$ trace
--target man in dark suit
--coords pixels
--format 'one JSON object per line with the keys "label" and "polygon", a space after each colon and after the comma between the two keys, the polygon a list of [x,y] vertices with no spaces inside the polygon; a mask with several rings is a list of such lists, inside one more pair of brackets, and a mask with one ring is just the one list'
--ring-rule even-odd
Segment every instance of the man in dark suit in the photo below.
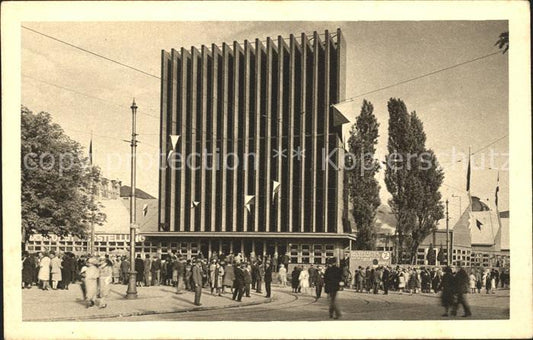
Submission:
{"label": "man in dark suit", "polygon": [[256,280],[257,278],[256,285],[256,292],[258,293],[262,293],[262,284],[264,277],[265,272],[264,271],[264,267],[261,261],[258,261],[257,266],[257,275]]}
{"label": "man in dark suit", "polygon": [[337,293],[340,288],[340,282],[342,279],[342,271],[336,264],[336,258],[333,257],[328,260],[328,266],[326,270],[324,275],[325,287],[325,291],[329,296],[329,312],[330,318],[337,319],[341,317],[341,313],[339,308],[336,302]]}
{"label": "man in dark suit", "polygon": [[472,315],[470,308],[465,295],[469,290],[469,277],[460,262],[459,264],[459,268],[455,276],[453,281],[454,285],[453,286],[453,290],[456,295],[456,300],[452,307],[452,315],[456,315],[457,310],[459,305],[463,305],[464,313],[463,317],[468,317]]}
{"label": "man in dark suit", "polygon": [[241,302],[242,297],[244,292],[245,279],[244,275],[244,263],[239,264],[241,265],[236,265],[234,270],[235,280],[234,278],[233,289],[234,287],[233,295],[232,299]]}
{"label": "man in dark suit", "polygon": [[384,295],[388,295],[389,281],[390,272],[388,267],[386,265],[383,270],[382,279],[383,285]]}
{"label": "man in dark suit", "polygon": [[271,292],[272,274],[273,268],[271,263],[270,260],[267,260],[266,262],[264,276],[265,285],[266,295],[267,298],[271,297]]}
{"label": "man in dark suit", "polygon": [[250,291],[252,280],[250,270],[247,263],[244,263],[244,292],[246,297],[250,297]]}
{"label": "man in dark suit", "polygon": [[195,301],[194,303],[197,307],[201,305],[200,301],[201,297],[202,287],[203,281],[202,283],[203,278],[202,267],[200,261],[201,260],[195,259],[195,263],[192,269],[192,281],[194,285],[195,297]]}
{"label": "man in dark suit", "polygon": [[136,281],[136,285],[141,287],[144,280],[144,262],[140,254],[137,254],[137,256],[135,260],[135,270],[137,274]]}

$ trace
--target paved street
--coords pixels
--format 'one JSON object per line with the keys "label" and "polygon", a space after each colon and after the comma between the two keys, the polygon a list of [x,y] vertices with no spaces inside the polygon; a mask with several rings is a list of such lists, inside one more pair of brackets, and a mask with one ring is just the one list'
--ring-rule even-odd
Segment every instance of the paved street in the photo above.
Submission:
{"label": "paved street", "polygon": [[82,298],[81,287],[77,284],[73,284],[66,290],[54,290],[42,291],[34,286],[31,290],[23,289],[22,294],[22,320],[27,321],[67,321],[104,319],[114,321],[118,316],[147,315],[156,313],[160,316],[165,313],[173,313],[194,312],[205,309],[215,310],[226,309],[245,305],[262,304],[270,302],[264,295],[252,294],[250,298],[243,297],[242,302],[233,301],[230,294],[226,294],[221,297],[211,295],[209,289],[204,289],[201,302],[202,306],[193,305],[194,293],[190,292],[183,292],[183,294],[176,294],[174,288],[168,286],[138,287],[138,298],[134,300],[128,300],[124,298],[127,286],[123,285],[112,285],[111,291],[107,301],[108,306],[103,309],[96,307],[87,308]]}
{"label": "paved street", "polygon": [[[169,320],[206,321],[290,321],[316,321],[328,319],[328,307],[327,298],[324,297],[317,301],[309,295],[291,293],[289,289],[275,288],[274,293],[274,301],[266,304],[227,310],[201,311],[192,313],[153,315],[113,319],[113,321]],[[440,317],[443,312],[438,296],[431,294],[419,294],[411,296],[404,294],[400,295],[394,292],[386,296],[344,291],[339,293],[339,300],[344,320],[441,320],[446,318]],[[499,291],[495,295],[477,294],[468,296],[472,309],[473,315],[472,319],[504,319],[509,318],[509,290]],[[462,309],[456,319],[462,319]]]}
{"label": "paved street", "polygon": [[[232,301],[229,293],[221,297],[211,296],[208,289],[204,289],[202,296],[202,307],[193,306],[194,293],[188,291],[178,296],[171,287],[164,286],[139,288],[139,298],[135,300],[127,300],[123,297],[126,290],[125,285],[113,285],[107,308],[101,309],[95,307],[87,309],[81,298],[81,291],[79,285],[72,285],[68,291],[42,291],[35,288],[23,291],[23,320],[28,321],[50,320],[57,321],[91,320],[114,321],[172,320],[205,321],[285,321],[292,320],[303,321],[307,320],[312,321],[324,320],[328,319],[328,301],[325,295],[316,302],[313,296],[306,294],[293,294],[289,288],[273,287],[273,299],[266,299],[263,294],[252,293],[251,298],[244,298],[242,303]],[[439,296],[432,294],[422,294],[410,295],[393,292],[386,296],[362,293],[347,290],[339,293],[339,300],[344,320],[443,320]],[[495,295],[480,294],[468,295],[473,314],[472,319],[505,319],[509,317],[509,290],[498,290]],[[455,319],[463,319],[461,310]]]}

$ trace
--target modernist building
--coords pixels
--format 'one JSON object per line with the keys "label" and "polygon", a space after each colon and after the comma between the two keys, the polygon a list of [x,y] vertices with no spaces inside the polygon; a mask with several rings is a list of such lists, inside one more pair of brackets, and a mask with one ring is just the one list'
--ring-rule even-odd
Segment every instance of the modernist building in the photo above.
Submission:
{"label": "modernist building", "polygon": [[342,147],[341,124],[332,106],[345,98],[345,42],[341,31],[295,35],[271,39],[217,44],[162,52],[160,151],[162,155],[159,190],[159,232],[143,233],[147,238],[193,250],[206,256],[214,252],[254,253],[272,255],[290,253],[293,263],[324,263],[327,256],[341,257],[353,237],[343,226],[343,172],[341,168]]}

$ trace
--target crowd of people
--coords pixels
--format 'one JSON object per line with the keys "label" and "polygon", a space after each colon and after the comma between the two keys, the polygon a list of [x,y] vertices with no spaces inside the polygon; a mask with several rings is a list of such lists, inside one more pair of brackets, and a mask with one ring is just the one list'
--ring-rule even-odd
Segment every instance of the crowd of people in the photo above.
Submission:
{"label": "crowd of people", "polygon": [[[486,294],[494,293],[498,287],[509,288],[509,270],[505,269],[500,272],[496,269],[470,269],[468,274],[462,267],[455,274],[448,266],[443,269],[438,267],[388,266],[358,267],[352,272],[346,263],[341,263],[341,267],[333,266],[330,260],[327,265],[295,265],[289,275],[287,257],[255,256],[246,257],[239,253],[226,255],[214,253],[209,259],[201,255],[188,259],[179,253],[162,255],[137,254],[134,263],[137,286],[144,287],[164,285],[174,287],[177,295],[189,290],[195,293],[194,304],[201,305],[202,289],[209,289],[212,295],[219,296],[230,293],[233,300],[241,302],[243,297],[250,297],[251,290],[262,295],[265,288],[265,297],[272,297],[271,285],[274,280],[283,287],[291,286],[293,293],[300,293],[314,296],[316,300],[320,299],[324,290],[331,297],[332,285],[338,290],[353,288],[356,293],[387,294],[391,291],[410,294],[425,293],[441,293],[443,305],[454,313],[454,306],[465,302],[464,293],[481,293],[484,288]],[[128,284],[130,276],[130,264],[129,257],[108,255],[100,256],[76,256],[71,253],[57,254],[53,251],[34,254],[23,252],[22,263],[22,288],[30,289],[34,284],[43,290],[69,289],[69,285],[80,281],[84,298],[88,308],[97,305],[102,308],[107,307],[106,299],[112,284]],[[338,284],[332,284],[332,273],[326,274],[331,267],[335,267],[334,281],[338,280]]]}

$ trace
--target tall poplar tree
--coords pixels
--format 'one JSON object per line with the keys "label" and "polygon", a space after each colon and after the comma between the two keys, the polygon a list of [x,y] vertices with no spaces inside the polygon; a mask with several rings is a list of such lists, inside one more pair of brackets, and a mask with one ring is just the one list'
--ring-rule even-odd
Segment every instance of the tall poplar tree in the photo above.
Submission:
{"label": "tall poplar tree", "polygon": [[418,247],[425,237],[435,230],[438,221],[443,218],[443,206],[439,190],[443,180],[444,176],[434,152],[425,146],[426,138],[422,122],[415,113],[409,113],[404,102],[399,99],[391,98],[388,103],[389,117],[389,131],[387,165],[385,173],[385,182],[388,190],[393,197],[388,201],[397,219],[396,231],[398,239],[398,255],[400,262],[407,256],[412,264],[415,260]]}
{"label": "tall poplar tree", "polygon": [[364,99],[360,115],[357,118],[356,122],[352,127],[348,144],[349,151],[352,155],[349,166],[349,170],[346,171],[348,182],[348,193],[350,200],[353,205],[353,215],[356,225],[357,230],[356,234],[357,238],[355,244],[357,249],[366,250],[374,249],[375,245],[375,237],[374,226],[376,211],[380,204],[379,191],[380,188],[375,176],[379,169],[379,162],[375,157],[376,147],[378,136],[378,129],[379,125],[373,111],[373,105]]}

